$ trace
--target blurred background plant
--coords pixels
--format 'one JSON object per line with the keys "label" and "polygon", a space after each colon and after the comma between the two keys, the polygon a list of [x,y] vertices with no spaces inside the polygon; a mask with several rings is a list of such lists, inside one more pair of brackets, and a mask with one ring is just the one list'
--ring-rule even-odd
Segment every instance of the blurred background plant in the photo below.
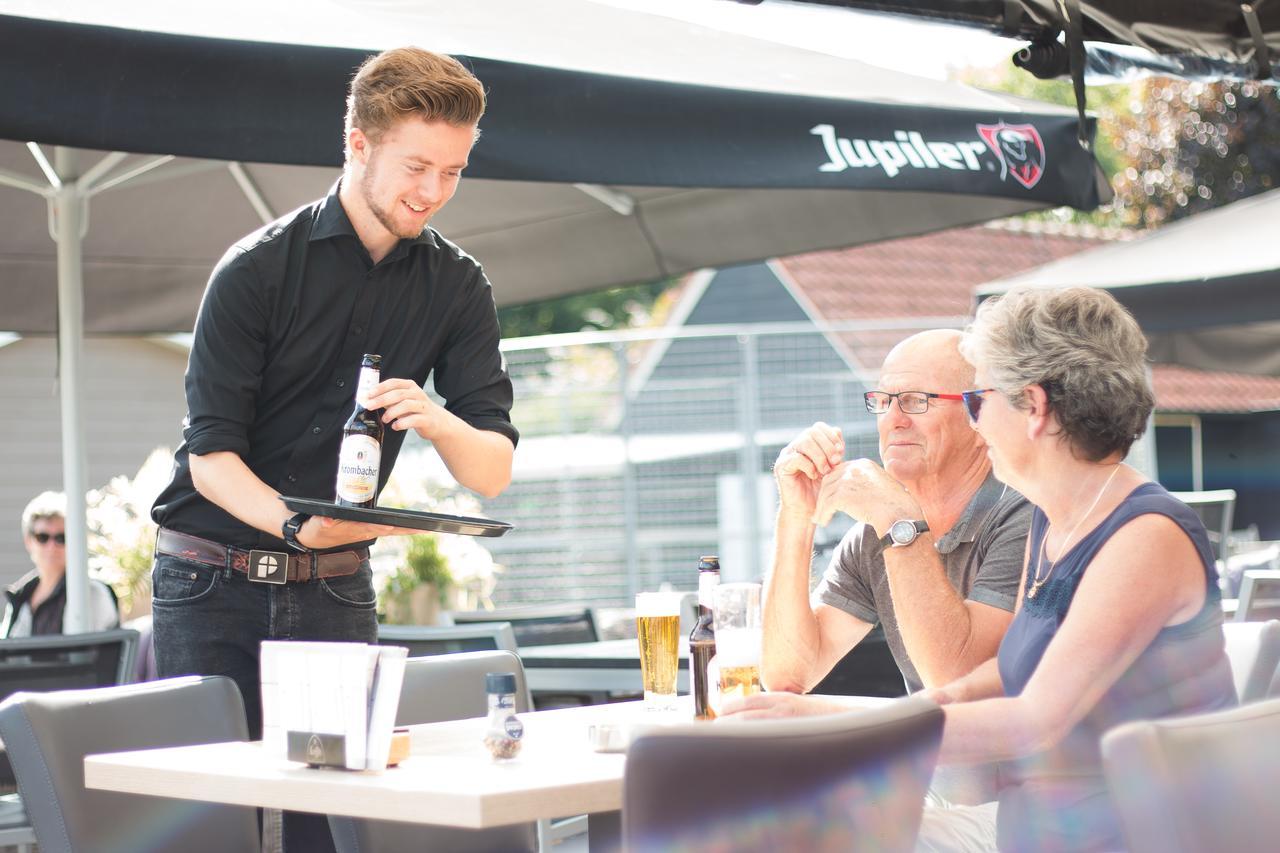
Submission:
{"label": "blurred background plant", "polygon": [[90,574],[113,587],[119,600],[122,622],[150,613],[150,575],[157,527],[150,518],[151,505],[171,476],[172,451],[164,446],[153,450],[132,478],[125,475],[116,476],[100,489],[90,490],[86,496]]}
{"label": "blurred background plant", "polygon": [[[454,610],[489,609],[493,607],[491,596],[501,568],[475,537],[445,534],[412,535],[381,538],[370,552],[376,588],[380,590],[379,608],[388,622],[428,624],[423,618],[434,621],[439,608]],[[379,497],[379,506],[467,516],[480,516],[480,505],[475,498],[455,485],[438,480],[415,469],[409,459],[403,459],[397,470],[404,476],[393,475]],[[431,593],[417,593],[420,610],[429,606],[425,602],[428,597],[434,598],[435,612],[406,615],[404,608],[414,589],[425,588],[427,584],[435,585]]]}

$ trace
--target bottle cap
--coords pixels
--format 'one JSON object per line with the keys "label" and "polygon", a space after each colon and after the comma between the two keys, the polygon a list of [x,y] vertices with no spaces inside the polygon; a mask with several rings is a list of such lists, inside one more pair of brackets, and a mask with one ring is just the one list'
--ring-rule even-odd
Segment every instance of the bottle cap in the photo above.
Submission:
{"label": "bottle cap", "polygon": [[701,556],[697,567],[699,571],[720,571],[719,557],[715,555]]}
{"label": "bottle cap", "polygon": [[486,691],[489,694],[512,694],[516,692],[517,683],[515,673],[487,673],[485,677]]}

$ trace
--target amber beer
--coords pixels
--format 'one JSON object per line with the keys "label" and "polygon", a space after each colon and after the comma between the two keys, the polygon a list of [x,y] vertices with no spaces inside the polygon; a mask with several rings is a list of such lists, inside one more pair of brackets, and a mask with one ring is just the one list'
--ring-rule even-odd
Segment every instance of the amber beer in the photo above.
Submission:
{"label": "amber beer", "polygon": [[375,506],[379,480],[381,451],[384,435],[384,426],[377,411],[370,410],[367,405],[371,391],[380,381],[381,356],[376,354],[364,354],[362,361],[356,390],[354,410],[344,426],[339,454],[335,502],[343,506],[371,508]]}
{"label": "amber beer", "polygon": [[761,585],[757,583],[732,583],[718,585],[714,595],[714,617],[717,649],[716,662],[719,674],[719,698],[740,697],[762,692],[760,677],[760,660],[762,641],[761,600]]}
{"label": "amber beer", "polygon": [[649,710],[668,710],[675,706],[678,664],[679,599],[675,594],[659,593],[639,593],[636,598],[636,617],[645,706]]}
{"label": "amber beer", "polygon": [[720,564],[717,556],[703,556],[698,563],[698,596],[699,614],[698,619],[689,636],[691,677],[693,689],[695,719],[710,720],[716,716],[711,704],[711,693],[708,675],[708,664],[716,652],[716,646],[713,616],[713,595],[720,578]]}

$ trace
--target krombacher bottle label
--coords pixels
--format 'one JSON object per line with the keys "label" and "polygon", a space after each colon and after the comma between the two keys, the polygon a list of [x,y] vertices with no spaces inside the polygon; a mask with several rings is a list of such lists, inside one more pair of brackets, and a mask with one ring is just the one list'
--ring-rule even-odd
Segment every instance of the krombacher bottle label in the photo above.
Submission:
{"label": "krombacher bottle label", "polygon": [[375,506],[378,485],[384,426],[377,412],[367,408],[370,391],[380,382],[381,355],[365,354],[362,360],[355,398],[355,408],[344,426],[338,461],[335,502],[340,505],[371,508]]}

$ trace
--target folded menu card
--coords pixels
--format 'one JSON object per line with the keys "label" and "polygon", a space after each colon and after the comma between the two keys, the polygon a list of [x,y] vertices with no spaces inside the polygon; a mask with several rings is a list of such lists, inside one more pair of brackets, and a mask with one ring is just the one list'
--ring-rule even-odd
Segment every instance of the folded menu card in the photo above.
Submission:
{"label": "folded menu card", "polygon": [[266,641],[261,645],[261,668],[264,747],[281,757],[316,765],[341,767],[358,770],[385,770],[404,676],[407,648],[353,643]]}

